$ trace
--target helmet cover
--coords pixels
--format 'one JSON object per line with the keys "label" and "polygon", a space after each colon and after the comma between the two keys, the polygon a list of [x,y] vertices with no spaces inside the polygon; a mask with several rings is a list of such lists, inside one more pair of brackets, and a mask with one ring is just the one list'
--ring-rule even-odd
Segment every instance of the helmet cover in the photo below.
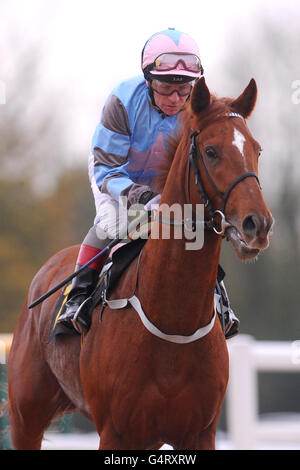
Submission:
{"label": "helmet cover", "polygon": [[179,59],[181,54],[192,54],[196,56],[200,59],[200,55],[198,47],[195,41],[187,34],[172,28],[153,34],[145,45],[142,54],[142,69],[146,79],[150,81],[156,78],[162,80],[170,79],[170,81],[183,81],[194,80],[200,77],[203,72],[202,65],[200,71],[193,71],[183,68],[180,59],[173,69],[165,70],[153,70],[152,66],[160,55],[165,54],[177,54]]}

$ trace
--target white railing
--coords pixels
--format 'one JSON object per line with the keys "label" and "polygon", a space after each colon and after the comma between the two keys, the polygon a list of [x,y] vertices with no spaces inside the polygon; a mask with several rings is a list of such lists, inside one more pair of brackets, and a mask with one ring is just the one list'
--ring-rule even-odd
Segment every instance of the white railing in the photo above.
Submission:
{"label": "white railing", "polygon": [[0,365],[2,364],[6,364],[7,360],[7,357],[11,346],[13,335],[9,333],[7,334],[2,334],[4,333],[0,334]]}
{"label": "white railing", "polygon": [[291,372],[300,373],[300,341],[287,342],[256,341],[252,337],[245,335],[240,335],[228,341],[228,346],[230,358],[230,377],[226,397],[226,407],[229,438],[233,448],[241,450],[252,449],[262,441],[276,443],[288,442],[299,443],[300,450],[300,421],[267,421],[259,420],[258,411],[258,372]]}

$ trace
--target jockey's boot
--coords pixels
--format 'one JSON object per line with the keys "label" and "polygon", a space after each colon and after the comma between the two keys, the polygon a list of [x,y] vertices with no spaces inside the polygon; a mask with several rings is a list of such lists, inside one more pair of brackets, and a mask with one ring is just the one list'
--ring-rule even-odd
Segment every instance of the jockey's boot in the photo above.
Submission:
{"label": "jockey's boot", "polygon": [[[89,309],[83,308],[87,300],[96,287],[102,267],[103,267],[107,258],[107,254],[106,253],[93,263],[82,271],[73,279],[70,291],[68,295],[68,299],[64,306],[63,310],[57,322],[60,323],[69,328],[74,327],[79,334],[84,333],[90,328],[90,314]],[[88,261],[102,250],[84,245],[82,245],[80,251],[77,261],[81,261],[82,262],[76,265],[75,271],[77,271]]]}
{"label": "jockey's boot", "polygon": [[217,307],[217,312],[219,316],[224,334],[225,334],[226,339],[232,338],[232,337],[238,335],[240,322],[234,313],[230,305],[229,299],[226,291],[225,286],[223,281],[217,281],[216,286],[216,292],[220,295],[219,310]]}

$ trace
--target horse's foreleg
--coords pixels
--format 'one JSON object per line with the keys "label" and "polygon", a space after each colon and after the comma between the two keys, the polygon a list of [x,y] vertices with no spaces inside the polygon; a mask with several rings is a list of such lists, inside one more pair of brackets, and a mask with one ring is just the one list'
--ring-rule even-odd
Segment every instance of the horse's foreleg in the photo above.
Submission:
{"label": "horse's foreleg", "polygon": [[134,437],[130,437],[130,433],[125,433],[125,435],[119,435],[115,430],[113,426],[105,426],[100,435],[100,444],[99,449],[102,450],[153,450],[160,449],[164,443],[159,443],[155,446],[148,449],[143,439],[140,439],[140,436],[136,435],[136,433]]}
{"label": "horse's foreleg", "polygon": [[99,449],[102,450],[158,450],[165,444],[162,442],[157,444],[150,447],[150,448],[146,447],[143,442],[136,438],[134,439],[128,439],[128,436],[120,436],[115,433],[112,428],[107,428],[102,431],[100,441]]}
{"label": "horse's foreleg", "polygon": [[111,428],[106,428],[101,432],[99,450],[128,450],[122,443],[122,438],[115,433]]}
{"label": "horse's foreleg", "polygon": [[212,432],[208,430],[206,430],[199,435],[197,436],[192,436],[188,438],[184,439],[184,441],[180,442],[173,447],[174,450],[215,450],[215,433]]}
{"label": "horse's foreleg", "polygon": [[197,440],[197,445],[196,449],[199,450],[215,450],[216,431],[222,407],[221,403],[215,417],[209,426],[201,432],[199,434]]}
{"label": "horse's foreleg", "polygon": [[215,450],[215,446],[216,430],[217,425],[219,416],[219,412],[217,416],[209,426],[198,434],[194,434],[184,439],[175,446],[174,445],[174,450]]}

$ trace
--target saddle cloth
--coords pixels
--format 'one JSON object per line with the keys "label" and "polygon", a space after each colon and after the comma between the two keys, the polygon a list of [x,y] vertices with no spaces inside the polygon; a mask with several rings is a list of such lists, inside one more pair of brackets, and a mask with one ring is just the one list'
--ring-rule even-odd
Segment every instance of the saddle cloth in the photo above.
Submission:
{"label": "saddle cloth", "polygon": [[[111,254],[99,276],[99,280],[97,285],[90,297],[88,302],[85,304],[91,314],[95,307],[102,302],[104,290],[106,293],[107,298],[121,276],[133,261],[139,254],[143,248],[147,240],[139,238],[121,246]],[[71,282],[65,286],[64,286],[57,301],[53,311],[48,342],[52,340],[54,336],[61,335],[73,335],[78,333],[72,328],[68,328],[57,321],[62,312],[71,288]]]}

